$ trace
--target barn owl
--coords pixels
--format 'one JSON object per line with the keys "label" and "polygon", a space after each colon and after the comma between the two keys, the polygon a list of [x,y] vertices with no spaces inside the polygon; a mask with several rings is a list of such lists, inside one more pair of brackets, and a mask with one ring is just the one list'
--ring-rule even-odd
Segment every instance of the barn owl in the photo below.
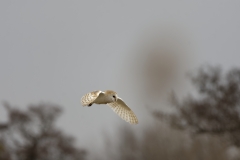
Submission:
{"label": "barn owl", "polygon": [[83,106],[88,106],[90,107],[93,103],[98,104],[106,104],[112,108],[115,113],[119,115],[122,119],[130,123],[131,124],[137,124],[138,122],[138,120],[135,114],[134,113],[126,104],[122,99],[118,97],[116,92],[109,90],[104,91],[106,92],[100,91],[94,91],[86,94],[81,98],[81,102]]}

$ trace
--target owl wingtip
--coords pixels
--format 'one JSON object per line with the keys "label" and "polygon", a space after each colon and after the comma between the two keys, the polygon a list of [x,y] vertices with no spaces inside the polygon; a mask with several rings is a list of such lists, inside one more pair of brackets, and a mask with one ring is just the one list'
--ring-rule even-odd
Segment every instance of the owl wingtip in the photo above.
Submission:
{"label": "owl wingtip", "polygon": [[134,121],[130,121],[129,123],[135,125],[137,125],[138,124],[138,120]]}

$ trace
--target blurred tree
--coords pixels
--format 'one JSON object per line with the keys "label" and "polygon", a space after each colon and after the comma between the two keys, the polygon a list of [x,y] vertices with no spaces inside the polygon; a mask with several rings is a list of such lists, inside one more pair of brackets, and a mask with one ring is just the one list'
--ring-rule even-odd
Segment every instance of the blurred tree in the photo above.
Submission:
{"label": "blurred tree", "polygon": [[[175,160],[173,159],[182,160],[197,160],[201,159],[208,160],[227,160],[228,158],[226,152],[227,147],[226,143],[222,142],[218,137],[210,135],[211,136],[201,136],[192,139],[189,135],[184,132],[172,129],[166,126],[156,123],[143,131],[141,136],[137,138],[137,134],[129,127],[120,128],[118,137],[120,143],[114,143],[114,145],[106,145],[106,149],[107,155],[111,155],[111,157],[104,158],[104,160],[108,159],[121,160],[147,160],[145,159],[157,160],[161,159],[168,160]],[[117,150],[117,154],[114,155],[107,153],[111,151],[113,147]]]}
{"label": "blurred tree", "polygon": [[167,121],[172,127],[182,129],[187,129],[192,131],[195,133],[199,133],[218,134],[225,135],[231,140],[230,142],[236,146],[240,146],[240,69],[232,69],[224,74],[219,67],[214,67],[208,66],[199,69],[199,71],[195,74],[190,75],[192,81],[197,90],[197,97],[189,96],[181,102],[179,102],[174,94],[172,98],[173,106],[175,106],[177,112],[173,114],[164,114],[163,112],[157,111],[153,113],[156,117]]}
{"label": "blurred tree", "polygon": [[[171,96],[175,112],[170,113],[166,113],[158,110],[153,112],[154,117],[156,117],[156,123],[147,127],[147,129],[141,131],[141,136],[137,138],[138,133],[133,131],[131,128],[121,128],[118,137],[120,143],[114,143],[115,147],[110,148],[117,148],[118,154],[107,159],[125,160],[130,159],[149,159],[154,160],[160,159],[197,160],[201,159],[210,160],[214,160],[239,159],[239,157],[231,158],[233,154],[229,154],[229,149],[231,145],[238,147],[240,146],[240,69],[232,69],[228,72],[224,72],[218,67],[207,66],[199,69],[199,71],[190,75],[193,85],[197,89],[193,96],[188,96],[180,102],[179,101],[174,93],[172,97]],[[106,145],[106,151],[113,150],[107,147],[114,145]],[[169,126],[163,121],[166,121]]]}
{"label": "blurred tree", "polygon": [[27,111],[23,111],[13,107],[6,103],[4,105],[7,110],[8,114],[8,119],[7,123],[0,124],[0,159],[9,160],[81,160],[85,159],[86,151],[82,149],[77,148],[74,143],[75,142],[74,138],[66,135],[55,126],[56,118],[60,115],[61,111],[60,107],[56,105],[48,104],[30,105]]}
{"label": "blurred tree", "polygon": [[141,154],[140,153],[140,143],[136,137],[135,133],[129,128],[128,127],[124,127],[120,130],[123,132],[120,132],[121,136],[120,134],[121,139],[119,145],[119,150],[121,154],[119,155],[119,159],[122,160],[129,160],[140,159]]}

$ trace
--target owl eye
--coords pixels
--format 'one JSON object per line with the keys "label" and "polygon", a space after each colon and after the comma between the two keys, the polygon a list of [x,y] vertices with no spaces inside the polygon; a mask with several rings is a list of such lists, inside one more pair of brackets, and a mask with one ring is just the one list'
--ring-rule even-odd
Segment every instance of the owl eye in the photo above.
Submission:
{"label": "owl eye", "polygon": [[113,96],[113,98],[116,98],[116,96]]}

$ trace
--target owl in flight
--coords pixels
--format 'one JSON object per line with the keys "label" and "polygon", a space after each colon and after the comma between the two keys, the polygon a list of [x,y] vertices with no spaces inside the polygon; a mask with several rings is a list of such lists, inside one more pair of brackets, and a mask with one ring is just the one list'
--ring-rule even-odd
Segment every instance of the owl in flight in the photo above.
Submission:
{"label": "owl in flight", "polygon": [[98,104],[106,104],[111,108],[112,108],[115,113],[119,115],[122,119],[130,123],[131,124],[138,124],[138,120],[135,114],[134,113],[126,104],[122,99],[118,97],[116,92],[109,90],[104,91],[106,92],[100,91],[94,91],[86,94],[81,98],[81,102],[83,106],[88,106],[90,107],[93,103]]}

